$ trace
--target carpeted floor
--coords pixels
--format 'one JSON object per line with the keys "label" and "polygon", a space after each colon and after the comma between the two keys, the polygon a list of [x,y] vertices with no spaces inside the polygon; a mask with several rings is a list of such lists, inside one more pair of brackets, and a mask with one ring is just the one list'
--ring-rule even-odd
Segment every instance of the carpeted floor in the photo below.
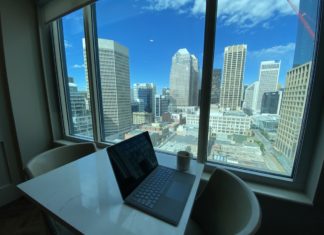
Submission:
{"label": "carpeted floor", "polygon": [[34,204],[26,198],[22,197],[11,203],[5,206],[0,208],[0,234],[3,235],[50,235],[49,231],[42,216],[40,209]]}

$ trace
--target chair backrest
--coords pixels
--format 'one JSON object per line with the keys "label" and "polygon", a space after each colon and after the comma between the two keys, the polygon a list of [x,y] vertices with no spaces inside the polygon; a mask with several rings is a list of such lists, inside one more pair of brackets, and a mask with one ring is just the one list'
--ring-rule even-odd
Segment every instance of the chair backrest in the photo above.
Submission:
{"label": "chair backrest", "polygon": [[204,232],[204,234],[216,234],[220,235],[227,234],[240,234],[244,235],[251,234],[255,234],[259,227],[261,222],[261,212],[258,200],[255,195],[247,185],[247,184],[234,174],[224,169],[217,168],[213,173],[203,192],[199,196],[196,201],[192,213],[192,217],[199,225]]}
{"label": "chair backrest", "polygon": [[40,154],[36,156],[31,160],[27,164],[25,169],[26,173],[29,178],[33,178],[61,166],[71,162],[96,151],[96,147],[94,143],[88,142],[90,143],[81,143],[54,148]]}

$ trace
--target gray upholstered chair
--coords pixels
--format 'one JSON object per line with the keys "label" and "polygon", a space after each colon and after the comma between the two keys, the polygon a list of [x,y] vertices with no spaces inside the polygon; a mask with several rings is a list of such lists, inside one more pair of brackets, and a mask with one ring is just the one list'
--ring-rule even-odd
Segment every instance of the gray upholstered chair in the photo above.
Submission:
{"label": "gray upholstered chair", "polygon": [[242,235],[255,234],[261,223],[261,212],[258,200],[247,184],[234,174],[224,169],[217,168],[213,173],[203,191],[196,199],[189,222],[186,229],[186,235],[194,234],[215,235],[228,235],[238,234]]}
{"label": "gray upholstered chair", "polygon": [[[69,145],[55,148],[44,152],[36,156],[28,162],[26,166],[25,171],[27,175],[30,179],[36,177],[49,171],[69,163],[80,158],[84,156],[92,153],[96,151],[96,147],[94,143],[79,143],[77,144]],[[54,218],[46,213],[43,213],[44,218],[52,234],[63,235],[71,235],[75,233],[59,222]]]}
{"label": "gray upholstered chair", "polygon": [[25,170],[26,173],[29,178],[33,178],[56,168],[64,165],[96,151],[96,147],[94,143],[89,142],[87,143],[81,143],[70,145],[63,146],[48,150],[36,156],[27,163]]}

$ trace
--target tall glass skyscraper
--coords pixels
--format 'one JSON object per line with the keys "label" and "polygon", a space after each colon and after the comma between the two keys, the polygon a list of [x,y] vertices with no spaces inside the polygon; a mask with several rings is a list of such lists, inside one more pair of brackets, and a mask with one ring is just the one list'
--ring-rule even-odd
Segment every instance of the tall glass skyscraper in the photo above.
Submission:
{"label": "tall glass skyscraper", "polygon": [[172,62],[170,76],[170,99],[172,105],[179,106],[196,106],[198,102],[198,60],[194,55],[190,54],[188,50],[184,48],[185,49],[179,49],[172,58]]}
{"label": "tall glass skyscraper", "polygon": [[317,21],[318,7],[319,0],[300,0],[299,9],[300,14],[304,18],[305,22],[304,24],[301,20],[298,21],[298,25],[296,43],[293,67],[295,67],[312,61],[314,50],[314,33],[315,35],[317,25],[316,24]]}
{"label": "tall glass skyscraper", "polygon": [[134,100],[136,100],[138,99],[142,101],[144,106],[144,110],[142,111],[149,113],[153,113],[154,109],[154,108],[156,89],[155,85],[152,83],[135,83],[133,87],[133,92]]}

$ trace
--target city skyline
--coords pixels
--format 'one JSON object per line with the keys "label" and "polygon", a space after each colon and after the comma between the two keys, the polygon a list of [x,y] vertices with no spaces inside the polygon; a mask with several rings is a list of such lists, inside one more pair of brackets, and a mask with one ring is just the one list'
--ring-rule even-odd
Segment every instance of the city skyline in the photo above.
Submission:
{"label": "city skyline", "polygon": [[[297,45],[295,57],[294,41],[286,47],[274,46],[271,50],[255,53],[256,46],[272,43],[283,37],[280,33],[269,40],[260,42],[260,35],[254,35],[252,42],[242,42],[251,29],[259,26],[261,21],[245,26],[243,36],[218,42],[216,37],[215,63],[213,69],[213,81],[211,87],[211,102],[209,118],[208,160],[282,173],[290,174],[293,166],[299,135],[301,129],[311,72],[311,55],[312,45],[308,45],[306,54],[303,46]],[[117,142],[144,131],[149,131],[154,147],[163,151],[175,152],[185,149],[196,155],[198,147],[198,133],[200,114],[198,88],[198,78],[201,74],[202,54],[198,52],[202,45],[197,42],[197,35],[180,27],[179,32],[172,34],[165,33],[170,29],[176,30],[172,25],[161,25],[160,32],[168,36],[164,39],[170,44],[154,49],[148,49],[147,45],[139,42],[140,29],[134,36],[134,30],[126,27],[122,30],[114,24],[130,24],[128,17],[120,21],[107,23],[103,19],[110,20],[103,15],[101,5],[108,1],[98,1],[98,41],[100,78],[98,83],[102,100],[99,106],[102,110],[105,141]],[[84,101],[85,93],[79,92],[76,85],[70,86],[72,111],[77,115],[86,117],[87,112],[81,113],[89,99],[89,93]],[[173,14],[168,7],[157,12],[150,9],[151,25],[163,14]],[[299,21],[297,42],[307,42],[304,38],[312,35],[299,33],[304,29]],[[259,59],[254,61],[255,68],[251,69],[248,65],[252,55]],[[72,60],[77,54],[71,57],[71,45],[66,48],[66,57]],[[280,84],[282,73],[287,84],[283,90]],[[149,76],[144,80],[136,80],[141,73]],[[87,67],[81,64],[78,68],[87,74]],[[74,76],[67,61],[69,76]],[[149,39],[149,44],[155,44],[157,39]],[[101,31],[109,25],[109,33]],[[250,79],[251,71],[255,73],[254,80]],[[217,57],[219,50],[223,50],[221,58]],[[283,54],[288,48],[293,53]],[[132,73],[132,62],[137,65]],[[142,17],[148,14],[145,8]],[[268,29],[277,25],[267,25]],[[86,54],[83,47],[84,62]],[[78,35],[83,41],[84,35]],[[147,63],[148,56],[153,56]],[[115,3],[110,6],[121,6]],[[167,74],[162,73],[163,67]],[[187,17],[184,21],[193,19]],[[134,19],[136,26],[137,15]],[[195,17],[194,21],[201,21]],[[304,62],[299,66],[292,66]],[[252,23],[243,21],[239,23]]]}
{"label": "city skyline", "polygon": [[[201,9],[194,14],[187,11],[182,14],[178,13],[180,8],[188,8],[192,5],[179,5],[178,10],[169,4],[157,10],[154,4],[148,5],[147,1],[133,3],[128,7],[123,16],[118,16],[112,11],[121,7],[128,2],[98,1],[97,8],[98,37],[114,40],[129,48],[130,68],[130,78],[131,84],[138,83],[155,83],[159,95],[163,87],[169,87],[169,77],[173,54],[180,48],[186,48],[197,57],[199,64],[200,76],[202,67],[204,20],[204,13]],[[235,45],[244,43],[248,45],[245,73],[243,84],[250,84],[258,79],[259,65],[262,60],[282,60],[281,70],[279,76],[279,83],[284,86],[286,72],[292,67],[297,27],[297,18],[287,2],[275,6],[265,18],[261,19],[253,15],[248,15],[255,24],[247,26],[240,21],[229,23],[229,19],[218,19],[216,38],[214,69],[223,67],[223,51],[226,46]],[[80,90],[85,90],[84,73],[84,65],[80,49],[80,38],[85,37],[82,28],[83,23],[82,12],[78,11],[65,18],[67,22],[79,23],[79,27],[72,27],[64,23],[65,39],[65,48],[68,54],[74,55],[68,58],[67,65]],[[233,3],[234,13],[228,12],[228,17],[237,12],[242,21],[242,13],[246,7],[240,10],[237,6],[241,3]],[[217,14],[220,18],[227,11],[223,10]],[[265,40],[273,35],[282,35],[269,40]],[[254,3],[263,8],[265,3]],[[165,36],[172,35],[172,40]],[[293,1],[297,7],[298,1]],[[277,13],[276,17],[270,17]],[[224,7],[221,0],[220,5]],[[155,28],[154,24],[160,26]],[[106,9],[103,13],[101,9]]]}

